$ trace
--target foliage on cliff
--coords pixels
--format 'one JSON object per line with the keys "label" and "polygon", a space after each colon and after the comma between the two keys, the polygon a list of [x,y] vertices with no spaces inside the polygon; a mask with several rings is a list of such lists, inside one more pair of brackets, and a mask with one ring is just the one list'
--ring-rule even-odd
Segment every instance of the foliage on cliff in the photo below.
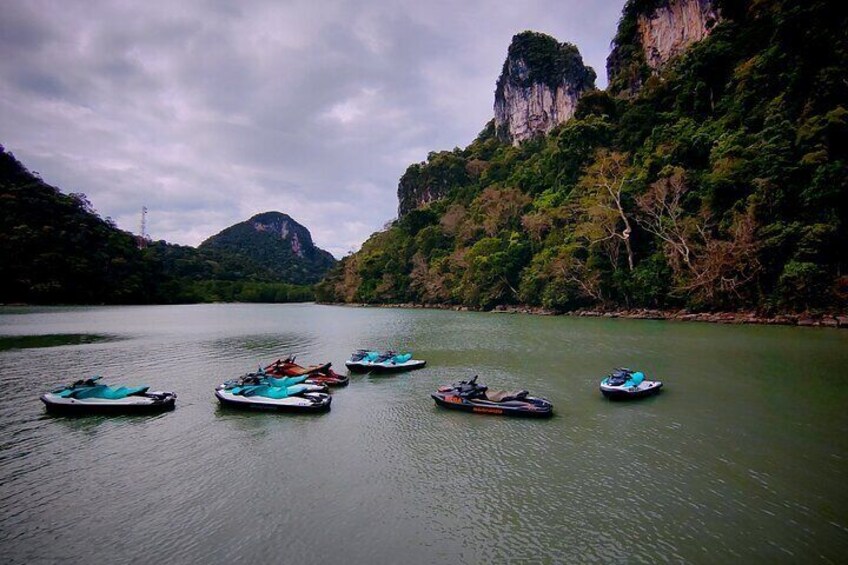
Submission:
{"label": "foliage on cliff", "polygon": [[239,254],[200,250],[159,242],[149,244],[146,249],[139,250],[135,236],[120,230],[108,219],[102,219],[94,211],[84,194],[65,195],[32,173],[0,146],[0,294],[0,303],[65,304],[183,303],[190,302],[229,301],[280,302],[310,300],[313,296],[311,288],[283,283],[272,273]]}
{"label": "foliage on cliff", "polygon": [[[444,177],[444,197],[405,215],[385,231],[373,235],[356,254],[346,257],[317,289],[319,299],[330,301],[454,303],[486,308],[500,304],[521,303],[563,310],[589,306],[715,309],[757,308],[765,310],[844,309],[848,295],[848,106],[846,13],[834,2],[745,2],[723,1],[723,20],[710,35],[645,84],[637,97],[624,101],[598,91],[582,97],[575,117],[543,138],[514,147],[501,144],[488,127],[468,148],[430,155],[431,162],[449,157],[455,169],[467,174]],[[416,174],[440,174],[425,163]]]}
{"label": "foliage on cliff", "polygon": [[445,151],[441,152],[431,152],[426,163],[417,163],[409,166],[400,180],[398,188],[398,197],[399,201],[398,214],[400,218],[423,203],[429,202],[441,198],[447,194],[453,186],[465,184],[472,173],[466,161],[458,150],[454,152]]}
{"label": "foliage on cliff", "polygon": [[[565,83],[572,84],[578,90],[594,88],[595,74],[591,68],[584,65],[582,57],[577,47],[569,43],[561,43],[549,35],[530,31],[526,31],[514,36],[508,50],[508,54],[496,87],[498,92],[502,92],[505,81],[512,80],[519,86],[526,87],[536,83],[546,84],[549,88],[554,89],[559,85]],[[526,69],[526,73],[511,72],[510,66],[518,62],[522,61],[522,67]]]}

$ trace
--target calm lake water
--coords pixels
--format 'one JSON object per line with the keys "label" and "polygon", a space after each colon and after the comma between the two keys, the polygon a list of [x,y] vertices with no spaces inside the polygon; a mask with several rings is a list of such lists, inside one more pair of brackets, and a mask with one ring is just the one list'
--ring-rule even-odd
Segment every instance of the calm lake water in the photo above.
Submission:
{"label": "calm lake water", "polygon": [[[0,350],[0,560],[7,563],[62,562],[89,563],[361,563],[644,562],[753,563],[846,562],[848,558],[848,332],[834,329],[744,326],[321,306],[302,304],[0,309],[0,336],[69,334],[68,345]],[[429,362],[424,370],[387,377],[353,375],[349,387],[335,390],[331,413],[311,416],[239,412],[220,408],[213,394],[214,385],[293,352],[305,363],[331,361],[339,371],[352,350],[359,347],[410,349]],[[37,397],[46,390],[94,373],[106,376],[111,384],[144,384],[178,393],[177,410],[152,417],[48,417]],[[492,388],[525,388],[554,402],[556,417],[544,422],[472,415],[438,409],[428,395],[435,387],[476,374]],[[600,396],[598,382],[612,367],[633,366],[666,383],[662,395],[634,403],[612,403]]]}

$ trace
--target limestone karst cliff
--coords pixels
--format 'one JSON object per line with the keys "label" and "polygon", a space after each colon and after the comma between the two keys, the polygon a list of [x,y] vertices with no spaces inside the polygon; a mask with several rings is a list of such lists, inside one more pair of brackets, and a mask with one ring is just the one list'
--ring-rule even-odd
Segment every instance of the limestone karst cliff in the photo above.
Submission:
{"label": "limestone karst cliff", "polygon": [[561,43],[546,34],[526,31],[513,37],[501,75],[497,82],[494,106],[496,132],[499,138],[515,145],[540,134],[544,134],[573,116],[578,100],[586,91],[594,89],[595,71],[590,67],[585,66],[577,47],[568,43]]}
{"label": "limestone karst cliff", "polygon": [[[494,120],[485,127],[480,136],[487,138],[497,137],[503,142],[517,145],[538,135],[544,135],[573,116],[579,99],[588,91],[594,90],[596,74],[592,68],[584,65],[577,47],[568,43],[560,43],[552,37],[541,33],[526,31],[514,36],[496,87],[494,106]],[[427,162],[410,166],[400,180],[398,188],[398,216],[402,217],[417,208],[446,196],[451,188],[465,183],[479,173],[472,164],[468,165],[453,151],[431,152]]]}
{"label": "limestone karst cliff", "polygon": [[607,64],[610,91],[617,94],[632,95],[640,89],[647,77],[658,73],[670,61],[682,54],[689,47],[707,37],[721,16],[715,0],[630,0],[625,7]]}

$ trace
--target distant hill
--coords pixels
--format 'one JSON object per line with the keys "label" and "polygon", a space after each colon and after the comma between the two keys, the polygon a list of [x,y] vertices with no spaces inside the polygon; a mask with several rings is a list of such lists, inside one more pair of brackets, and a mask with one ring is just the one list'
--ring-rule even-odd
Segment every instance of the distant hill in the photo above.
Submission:
{"label": "distant hill", "polygon": [[[83,193],[66,195],[30,171],[0,145],[0,304],[94,304],[232,302],[284,302],[313,300],[312,287],[285,282],[315,280],[316,264],[335,261],[328,253],[314,248],[308,231],[286,216],[289,233],[283,244],[295,258],[282,270],[280,260],[261,263],[264,256],[287,255],[274,247],[280,237],[247,245],[226,245],[232,234],[227,230],[221,246],[213,242],[203,249],[170,244],[164,241],[148,242],[144,249],[139,249],[137,236],[119,229],[108,219],[101,219]],[[259,222],[282,233],[283,224],[272,220]]]}
{"label": "distant hill", "polygon": [[273,274],[279,281],[295,284],[312,284],[320,281],[337,262],[330,253],[315,246],[309,230],[284,213],[271,211],[255,215],[248,220],[234,225],[207,239],[199,246],[199,250],[223,252],[242,257]]}

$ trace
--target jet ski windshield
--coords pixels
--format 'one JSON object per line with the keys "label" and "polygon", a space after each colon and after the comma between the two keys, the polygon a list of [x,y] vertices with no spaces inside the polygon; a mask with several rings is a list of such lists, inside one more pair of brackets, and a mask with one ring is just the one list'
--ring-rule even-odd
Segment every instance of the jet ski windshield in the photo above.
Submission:
{"label": "jet ski windshield", "polygon": [[611,386],[621,386],[625,384],[629,380],[630,372],[628,369],[616,369],[608,378],[608,384]]}
{"label": "jet ski windshield", "polygon": [[610,386],[638,386],[644,379],[644,375],[641,371],[636,371],[626,368],[618,368],[607,378],[607,384]]}
{"label": "jet ski windshield", "polygon": [[372,362],[379,363],[389,361],[393,359],[395,355],[395,353],[391,351],[387,351],[380,354]]}
{"label": "jet ski windshield", "polygon": [[356,350],[351,356],[351,360],[354,361],[360,361],[366,358],[369,354],[370,353],[366,350]]}
{"label": "jet ski windshield", "polygon": [[477,384],[477,376],[474,376],[473,378],[467,381],[461,381],[453,385],[457,395],[461,397],[470,399],[474,398],[483,397],[488,389],[486,385]]}

